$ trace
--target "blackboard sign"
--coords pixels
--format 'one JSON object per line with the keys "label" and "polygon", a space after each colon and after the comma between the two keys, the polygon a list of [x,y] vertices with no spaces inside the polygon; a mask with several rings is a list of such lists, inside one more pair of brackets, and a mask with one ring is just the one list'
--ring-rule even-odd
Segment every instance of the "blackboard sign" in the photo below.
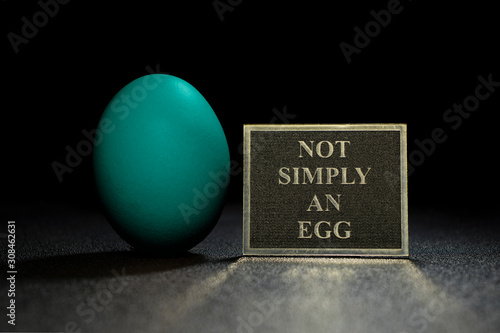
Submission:
{"label": "blackboard sign", "polygon": [[244,125],[244,208],[243,255],[329,255],[352,256],[408,256],[407,179],[406,124],[351,124],[347,125]]}

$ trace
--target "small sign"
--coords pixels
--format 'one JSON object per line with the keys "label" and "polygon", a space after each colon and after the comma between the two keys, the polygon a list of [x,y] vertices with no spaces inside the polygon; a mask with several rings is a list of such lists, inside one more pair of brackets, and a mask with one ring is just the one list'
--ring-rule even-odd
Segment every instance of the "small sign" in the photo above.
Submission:
{"label": "small sign", "polygon": [[407,177],[406,124],[350,124],[346,125],[244,125],[244,186],[243,255],[314,256],[319,255],[408,257]]}

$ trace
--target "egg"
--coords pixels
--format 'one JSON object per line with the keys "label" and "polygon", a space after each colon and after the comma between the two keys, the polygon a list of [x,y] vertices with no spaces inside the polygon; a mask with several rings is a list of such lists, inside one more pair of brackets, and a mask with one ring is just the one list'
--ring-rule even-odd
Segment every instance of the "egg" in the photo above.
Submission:
{"label": "egg", "polygon": [[127,85],[114,96],[104,111],[99,121],[98,130],[101,137],[98,145],[96,139],[93,156],[95,183],[106,218],[118,234],[128,243],[138,250],[165,255],[177,254],[189,250],[204,239],[217,223],[223,208],[230,175],[229,149],[223,129],[216,115],[204,97],[189,83],[175,76],[163,74],[152,74],[138,78]]}

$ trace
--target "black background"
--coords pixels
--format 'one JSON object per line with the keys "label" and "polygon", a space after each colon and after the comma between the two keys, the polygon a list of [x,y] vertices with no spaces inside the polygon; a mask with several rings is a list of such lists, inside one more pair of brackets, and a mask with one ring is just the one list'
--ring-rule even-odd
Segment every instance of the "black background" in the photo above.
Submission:
{"label": "black background", "polygon": [[[342,41],[353,45],[356,25],[362,29],[373,18],[369,11],[386,9],[388,1],[303,2],[273,1],[242,1],[220,19],[211,1],[118,2],[114,4],[74,1],[59,6],[59,10],[16,54],[7,36],[10,31],[20,35],[24,16],[30,21],[41,8],[37,1],[0,1],[2,32],[2,184],[1,188],[2,202],[58,199],[92,207],[96,202],[92,178],[92,162],[89,156],[60,183],[51,168],[52,161],[64,162],[67,145],[74,147],[83,139],[82,130],[95,128],[100,115],[114,94],[130,81],[147,73],[146,66],[180,77],[189,82],[203,94],[215,111],[225,131],[233,160],[243,162],[238,148],[242,140],[242,125],[246,123],[269,124],[275,116],[274,109],[293,115],[292,123],[408,123],[409,153],[417,149],[414,140],[428,139],[435,128],[443,128],[448,136],[409,178],[409,204],[466,210],[476,212],[494,211],[497,199],[498,173],[496,166],[497,123],[500,88],[454,131],[443,119],[444,112],[474,92],[479,74],[486,78],[491,73],[494,81],[500,81],[499,18],[493,2],[456,2],[438,5],[432,1],[401,1],[402,11],[358,54],[352,54],[352,62],[348,64],[339,46]],[[229,200],[241,203],[241,174],[232,178]]]}

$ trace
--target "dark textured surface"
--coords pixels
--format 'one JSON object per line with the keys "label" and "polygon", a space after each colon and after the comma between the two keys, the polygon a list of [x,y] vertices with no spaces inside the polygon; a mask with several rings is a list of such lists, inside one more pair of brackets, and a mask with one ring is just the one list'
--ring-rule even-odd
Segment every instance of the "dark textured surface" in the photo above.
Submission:
{"label": "dark textured surface", "polygon": [[[494,332],[500,331],[500,253],[498,219],[441,213],[431,210],[410,211],[410,259],[316,258],[271,258],[241,257],[241,206],[228,206],[218,225],[208,238],[185,256],[172,258],[144,257],[129,248],[114,232],[99,213],[82,207],[44,204],[3,207],[2,212],[8,219],[16,219],[18,258],[16,294],[17,314],[15,331],[62,331],[73,327],[84,332],[392,332]],[[2,282],[0,290],[2,309],[5,305],[6,284]],[[0,331],[12,330],[2,314]],[[2,262],[5,262],[5,239],[2,239]]]}

